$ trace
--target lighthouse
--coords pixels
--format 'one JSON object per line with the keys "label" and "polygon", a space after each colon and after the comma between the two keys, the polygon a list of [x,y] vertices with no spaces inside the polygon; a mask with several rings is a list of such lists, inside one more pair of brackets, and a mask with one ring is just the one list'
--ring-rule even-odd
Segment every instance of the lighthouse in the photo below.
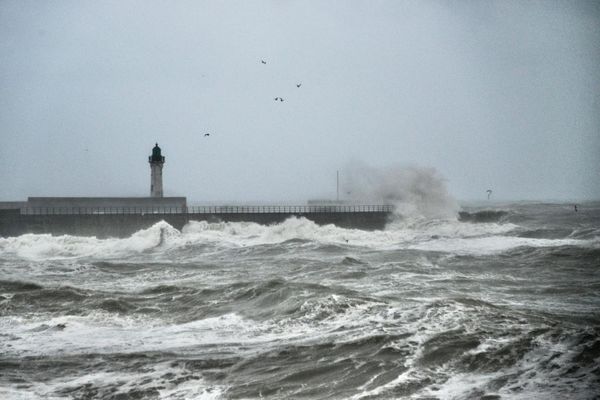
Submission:
{"label": "lighthouse", "polygon": [[161,155],[161,150],[157,143],[156,143],[154,148],[152,150],[152,154],[149,158],[149,160],[151,171],[151,185],[150,196],[162,198],[163,196],[162,171],[163,166],[165,161],[165,157]]}

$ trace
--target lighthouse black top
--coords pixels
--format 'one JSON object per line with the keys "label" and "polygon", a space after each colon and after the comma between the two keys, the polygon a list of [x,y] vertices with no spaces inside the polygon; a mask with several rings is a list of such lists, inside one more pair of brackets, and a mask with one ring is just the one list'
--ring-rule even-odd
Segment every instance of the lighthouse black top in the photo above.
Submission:
{"label": "lighthouse black top", "polygon": [[152,150],[152,154],[149,158],[149,162],[165,162],[165,157],[161,155],[161,150],[157,143],[156,143],[154,148]]}

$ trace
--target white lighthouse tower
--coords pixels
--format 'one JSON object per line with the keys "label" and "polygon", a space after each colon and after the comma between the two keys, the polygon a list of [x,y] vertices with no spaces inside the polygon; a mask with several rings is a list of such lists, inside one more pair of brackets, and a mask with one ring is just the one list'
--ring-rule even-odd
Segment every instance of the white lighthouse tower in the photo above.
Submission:
{"label": "white lighthouse tower", "polygon": [[162,169],[165,161],[165,157],[161,155],[161,150],[157,143],[152,150],[152,155],[148,157],[151,169],[151,184],[150,197],[158,197],[163,198]]}

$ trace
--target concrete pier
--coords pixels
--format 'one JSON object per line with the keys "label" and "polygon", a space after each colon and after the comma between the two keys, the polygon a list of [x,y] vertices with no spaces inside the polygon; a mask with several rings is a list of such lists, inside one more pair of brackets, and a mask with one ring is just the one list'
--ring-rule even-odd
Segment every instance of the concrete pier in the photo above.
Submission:
{"label": "concrete pier", "polygon": [[391,217],[391,209],[386,206],[359,206],[355,209],[340,210],[323,208],[276,206],[262,207],[232,207],[228,209],[206,208],[179,210],[170,210],[142,212],[131,209],[123,209],[100,213],[85,213],[80,210],[69,212],[57,209],[41,213],[31,210],[0,210],[0,236],[5,237],[22,235],[26,233],[62,235],[95,236],[100,238],[113,237],[127,237],[139,230],[148,228],[160,221],[165,221],[180,231],[189,221],[228,222],[253,222],[266,225],[280,223],[291,217],[303,217],[320,225],[332,224],[345,228],[369,230],[382,230]]}

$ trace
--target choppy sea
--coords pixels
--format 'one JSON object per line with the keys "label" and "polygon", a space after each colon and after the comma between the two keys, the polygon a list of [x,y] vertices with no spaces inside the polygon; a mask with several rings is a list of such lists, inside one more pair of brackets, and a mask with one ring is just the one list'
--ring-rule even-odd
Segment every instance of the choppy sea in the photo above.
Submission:
{"label": "choppy sea", "polygon": [[263,226],[252,223],[189,223],[181,232],[162,222],[122,240],[67,236],[31,235],[0,239],[0,399],[560,399],[597,399],[600,393],[600,203],[580,204],[577,213],[571,204],[498,204],[492,207],[464,206],[460,219],[433,220],[396,218],[382,231],[366,231],[316,225],[307,220],[292,218],[279,225]]}

